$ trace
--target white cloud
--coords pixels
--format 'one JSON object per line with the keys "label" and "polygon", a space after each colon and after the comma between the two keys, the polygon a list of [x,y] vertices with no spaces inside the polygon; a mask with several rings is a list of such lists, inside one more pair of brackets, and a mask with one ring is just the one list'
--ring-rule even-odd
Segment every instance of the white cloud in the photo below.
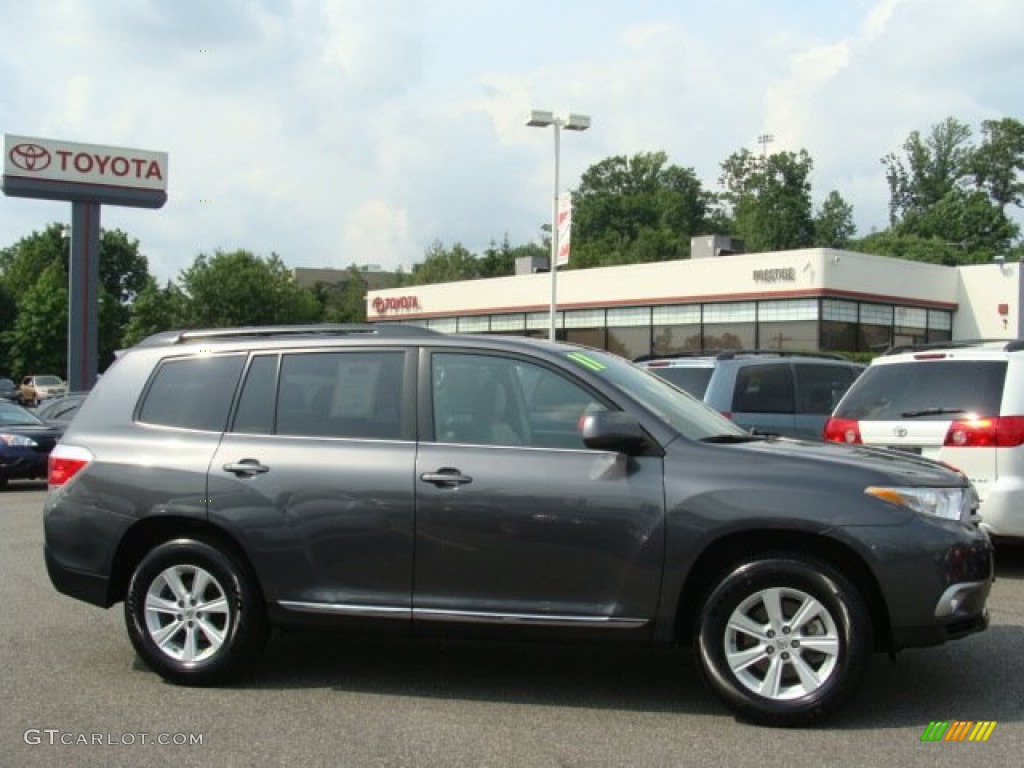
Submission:
{"label": "white cloud", "polygon": [[[694,168],[706,186],[715,188],[721,160],[742,147],[756,150],[758,133],[774,133],[773,151],[806,148],[815,161],[815,197],[837,188],[852,204],[862,231],[886,225],[887,192],[879,158],[899,148],[910,129],[927,129],[950,114],[975,125],[985,118],[1020,115],[1018,92],[1024,69],[1019,53],[1024,24],[1018,0],[884,0],[849,4],[763,3],[741,0],[712,4],[649,0],[626,4],[524,0],[478,8],[457,0],[177,0],[65,0],[7,4],[0,32],[0,107],[4,132],[168,151],[170,158],[170,201],[160,212],[105,208],[102,221],[139,239],[160,278],[174,277],[201,251],[240,248],[280,254],[290,266],[409,265],[436,239],[479,251],[507,235],[514,245],[535,238],[548,217],[552,177],[552,135],[523,125],[526,110],[544,108],[591,114],[591,131],[562,135],[563,186],[575,186],[585,168],[609,156],[664,150],[674,164]],[[0,199],[0,248],[68,214],[67,205]]]}

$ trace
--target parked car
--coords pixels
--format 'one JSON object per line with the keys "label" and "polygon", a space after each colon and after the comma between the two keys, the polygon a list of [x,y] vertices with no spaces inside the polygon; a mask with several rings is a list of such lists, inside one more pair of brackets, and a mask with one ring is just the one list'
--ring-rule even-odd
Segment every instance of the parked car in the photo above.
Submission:
{"label": "parked car", "polygon": [[982,525],[994,536],[1024,537],[1024,340],[988,342],[947,342],[901,349],[875,359],[842,400],[825,428],[824,437],[831,441],[887,447],[941,461],[965,473],[979,492]]}
{"label": "parked car", "polygon": [[685,353],[666,357],[642,358],[637,363],[706,403],[741,426],[758,432],[805,439],[820,440],[823,428],[834,407],[850,385],[866,366],[851,362],[840,356],[824,353],[800,353],[770,350],[727,350],[716,353]]}
{"label": "parked car", "polygon": [[20,390],[22,404],[34,406],[49,398],[60,396],[67,393],[67,385],[60,377],[53,375],[29,375],[22,379]]}
{"label": "parked car", "polygon": [[38,406],[35,410],[35,414],[45,422],[63,429],[68,425],[89,393],[85,392],[75,392],[49,399]]}
{"label": "parked car", "polygon": [[21,397],[19,388],[12,379],[0,377],[0,401],[10,402],[20,404]]}
{"label": "parked car", "polygon": [[520,337],[445,334],[394,325],[280,327],[173,332],[153,336],[123,354],[92,390],[51,457],[44,521],[46,564],[58,591],[105,608],[123,600],[128,634],[142,660],[175,684],[210,684],[242,672],[262,650],[271,627],[312,626],[526,638],[692,645],[702,678],[743,719],[780,726],[816,723],[841,707],[863,678],[871,653],[940,643],[984,630],[993,565],[991,543],[973,520],[974,498],[965,476],[921,457],[753,435],[661,379],[608,352]]}
{"label": "parked car", "polygon": [[61,434],[61,430],[46,424],[31,412],[19,405],[0,400],[0,489],[6,488],[9,480],[20,479],[41,479],[47,477],[47,458]]}

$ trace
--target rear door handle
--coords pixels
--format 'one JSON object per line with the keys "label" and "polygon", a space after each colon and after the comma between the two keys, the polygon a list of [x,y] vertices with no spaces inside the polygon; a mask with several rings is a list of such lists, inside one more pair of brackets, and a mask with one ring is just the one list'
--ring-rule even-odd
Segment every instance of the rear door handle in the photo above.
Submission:
{"label": "rear door handle", "polygon": [[421,474],[420,479],[425,482],[431,483],[439,487],[458,487],[459,485],[471,483],[473,479],[469,476],[463,475],[457,468],[445,467],[434,472],[430,472]]}
{"label": "rear door handle", "polygon": [[268,472],[270,467],[263,465],[256,459],[247,458],[236,462],[223,465],[223,469],[228,472],[232,473],[239,477],[251,476]]}

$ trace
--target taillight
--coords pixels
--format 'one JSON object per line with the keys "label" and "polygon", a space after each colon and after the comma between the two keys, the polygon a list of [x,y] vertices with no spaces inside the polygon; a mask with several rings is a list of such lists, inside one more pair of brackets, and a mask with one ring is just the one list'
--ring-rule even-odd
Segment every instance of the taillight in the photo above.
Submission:
{"label": "taillight", "polygon": [[945,447],[1016,447],[1024,444],[1024,416],[1008,416],[1004,417],[986,417],[958,420],[953,422],[948,429],[944,442]]}
{"label": "taillight", "polygon": [[733,416],[732,412],[724,411],[720,411],[721,415],[730,420],[732,420]]}
{"label": "taillight", "polygon": [[48,462],[48,484],[51,488],[63,486],[94,459],[92,453],[86,449],[76,446],[67,446],[58,444],[49,455]]}
{"label": "taillight", "polygon": [[862,442],[858,421],[849,419],[830,418],[826,423],[823,432],[823,438],[827,441],[831,441],[852,444],[861,444]]}

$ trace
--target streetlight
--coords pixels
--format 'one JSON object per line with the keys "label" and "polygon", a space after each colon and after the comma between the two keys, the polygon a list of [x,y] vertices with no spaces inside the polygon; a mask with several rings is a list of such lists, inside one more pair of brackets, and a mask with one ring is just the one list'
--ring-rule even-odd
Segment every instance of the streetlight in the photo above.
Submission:
{"label": "streetlight", "polygon": [[543,127],[554,126],[554,192],[552,205],[550,262],[551,288],[549,328],[549,339],[556,342],[557,282],[557,260],[559,247],[558,222],[559,173],[560,157],[560,129],[583,131],[590,127],[591,120],[588,115],[570,114],[565,118],[557,117],[550,111],[533,110],[528,114],[526,125],[530,127]]}
{"label": "streetlight", "polygon": [[759,135],[757,139],[758,143],[762,145],[762,157],[766,157],[768,144],[774,142],[775,138],[773,134],[766,134],[768,133]]}

